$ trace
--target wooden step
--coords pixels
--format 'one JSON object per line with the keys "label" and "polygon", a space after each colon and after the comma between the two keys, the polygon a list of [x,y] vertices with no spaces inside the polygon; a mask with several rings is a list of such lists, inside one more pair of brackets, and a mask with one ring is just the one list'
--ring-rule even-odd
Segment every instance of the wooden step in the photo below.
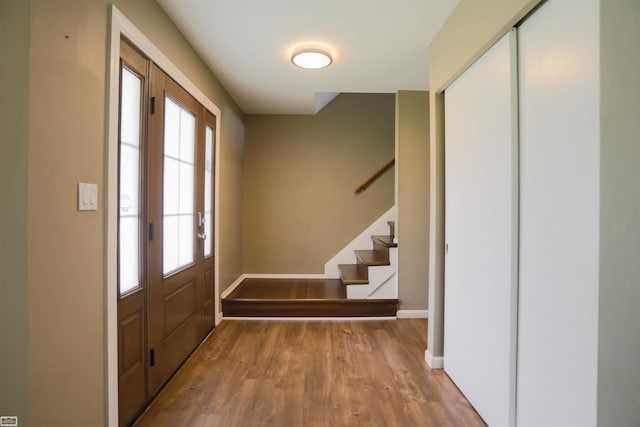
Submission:
{"label": "wooden step", "polygon": [[339,279],[245,279],[230,295],[223,299],[222,304],[224,317],[379,317],[396,316],[398,305],[398,299],[347,299],[345,287]]}
{"label": "wooden step", "polygon": [[394,237],[392,236],[374,235],[373,237],[372,235],[372,240],[388,248],[397,247],[397,243],[394,242]]}
{"label": "wooden step", "polygon": [[368,268],[363,264],[341,264],[337,266],[339,267],[340,275],[342,282],[346,285],[352,285],[367,284],[369,283],[368,276]]}
{"label": "wooden step", "polygon": [[389,257],[387,252],[376,250],[355,250],[355,254],[358,259],[358,262],[364,264],[368,266],[383,266],[390,265]]}

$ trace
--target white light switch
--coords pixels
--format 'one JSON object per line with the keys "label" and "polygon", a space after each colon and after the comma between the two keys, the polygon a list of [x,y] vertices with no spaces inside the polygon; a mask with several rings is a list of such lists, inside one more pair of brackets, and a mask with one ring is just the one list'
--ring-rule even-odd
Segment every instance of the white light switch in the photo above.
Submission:
{"label": "white light switch", "polygon": [[96,211],[98,207],[98,188],[97,184],[83,183],[78,183],[78,211]]}

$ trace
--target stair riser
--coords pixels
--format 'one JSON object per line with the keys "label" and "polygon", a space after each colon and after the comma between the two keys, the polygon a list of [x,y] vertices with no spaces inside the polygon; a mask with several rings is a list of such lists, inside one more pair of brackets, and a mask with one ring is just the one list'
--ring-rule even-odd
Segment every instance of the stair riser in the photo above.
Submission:
{"label": "stair riser", "polygon": [[380,284],[376,287],[372,285],[351,286],[347,286],[347,299],[397,299],[397,272],[392,272],[390,276],[384,279],[379,280]]}
{"label": "stair riser", "polygon": [[386,266],[372,266],[368,267],[368,272],[369,284],[363,285],[347,285],[347,299],[360,298],[381,298],[381,296],[375,296],[375,291],[382,285],[394,285],[392,290],[384,292],[384,295],[396,295],[389,298],[397,298],[397,279],[394,277],[397,272],[398,248],[389,248],[389,259],[390,265]]}
{"label": "stair riser", "polygon": [[374,240],[373,243],[373,248],[375,251],[379,251],[387,254],[387,258],[388,256],[389,248],[386,246]]}
{"label": "stair riser", "polygon": [[378,304],[372,304],[368,302],[348,302],[342,303],[319,301],[268,302],[252,301],[228,301],[223,303],[224,317],[231,317],[370,317],[395,316],[397,311],[397,303],[393,301],[382,301]]}

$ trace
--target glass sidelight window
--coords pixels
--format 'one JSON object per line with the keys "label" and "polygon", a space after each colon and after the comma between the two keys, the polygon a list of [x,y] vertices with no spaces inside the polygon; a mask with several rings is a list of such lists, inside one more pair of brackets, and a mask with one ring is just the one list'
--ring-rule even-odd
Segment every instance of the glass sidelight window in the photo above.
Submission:
{"label": "glass sidelight window", "polygon": [[208,124],[205,129],[205,170],[204,201],[204,231],[205,235],[204,244],[204,256],[206,257],[212,254],[212,216],[213,206],[212,193],[213,171],[213,130]]}
{"label": "glass sidelight window", "polygon": [[194,185],[195,163],[194,158],[196,121],[195,116],[168,96],[165,97],[164,150],[163,201],[163,274],[167,274],[193,263],[194,259]]}
{"label": "glass sidelight window", "polygon": [[140,248],[139,244],[140,224],[140,155],[142,96],[142,89],[143,79],[128,69],[122,66],[121,86],[119,164],[119,283],[120,295],[140,286]]}

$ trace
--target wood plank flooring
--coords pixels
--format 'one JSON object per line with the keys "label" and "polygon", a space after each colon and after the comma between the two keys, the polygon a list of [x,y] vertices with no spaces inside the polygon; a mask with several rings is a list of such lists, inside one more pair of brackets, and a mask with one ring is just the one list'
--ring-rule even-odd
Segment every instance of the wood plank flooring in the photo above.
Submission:
{"label": "wood plank flooring", "polygon": [[245,280],[226,298],[231,300],[236,299],[270,299],[275,300],[282,299],[287,300],[304,299],[308,300],[319,299],[346,299],[346,290],[339,279],[271,279],[254,278]]}
{"label": "wood plank flooring", "polygon": [[374,426],[485,426],[482,420],[443,371],[429,369],[424,360],[427,333],[426,320],[418,319],[375,321],[223,321],[194,353],[136,423],[136,427],[155,426],[275,426],[279,427]]}
{"label": "wood plank flooring", "polygon": [[397,299],[365,299],[361,300],[347,299],[345,287],[339,279],[259,279],[255,278],[244,280],[230,295],[223,299],[222,304],[223,313],[225,317],[384,317],[395,316],[397,312]]}

